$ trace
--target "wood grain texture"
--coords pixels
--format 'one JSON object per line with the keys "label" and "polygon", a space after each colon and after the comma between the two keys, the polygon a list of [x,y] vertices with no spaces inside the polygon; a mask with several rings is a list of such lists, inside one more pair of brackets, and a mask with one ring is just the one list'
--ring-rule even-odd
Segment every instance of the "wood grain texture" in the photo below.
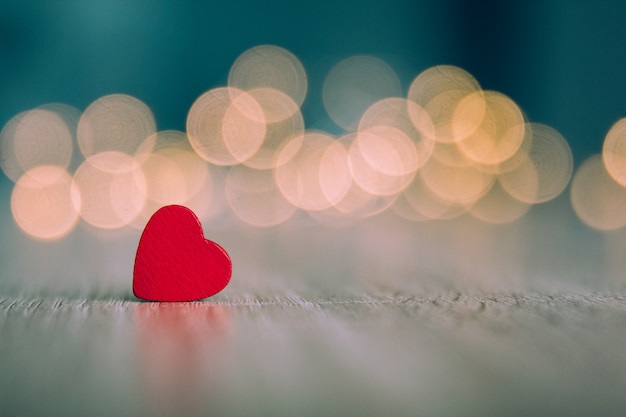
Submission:
{"label": "wood grain texture", "polygon": [[140,232],[98,233],[84,228],[54,244],[31,241],[0,215],[0,223],[6,227],[0,255],[0,416],[150,416],[191,415],[247,416],[512,415],[622,416],[626,406],[626,324],[625,233],[599,234],[587,230],[561,205],[536,209],[517,224],[493,228],[468,219],[413,225],[385,215],[344,229],[325,228],[305,216],[296,216],[290,223],[271,229],[253,229],[228,218],[204,224],[208,236],[223,245],[233,259],[233,279],[225,290],[206,301],[189,303],[144,303],[133,297],[131,272]]}
{"label": "wood grain texture", "polygon": [[415,295],[301,298],[290,293],[269,298],[243,297],[210,302],[161,304],[108,300],[18,298],[0,298],[0,403],[7,415],[356,415],[622,415],[626,405],[623,390],[626,384],[626,297],[611,295],[572,295],[568,296],[524,295],[466,296],[454,294],[426,298]]}

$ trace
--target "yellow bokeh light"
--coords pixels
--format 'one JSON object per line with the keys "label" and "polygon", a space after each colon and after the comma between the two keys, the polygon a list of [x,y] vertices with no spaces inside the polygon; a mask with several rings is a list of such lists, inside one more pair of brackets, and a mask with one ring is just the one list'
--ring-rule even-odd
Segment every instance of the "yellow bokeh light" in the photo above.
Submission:
{"label": "yellow bokeh light", "polygon": [[257,101],[250,95],[241,90],[230,88],[217,88],[209,91],[200,96],[193,104],[188,113],[186,125],[190,143],[199,156],[207,161],[217,165],[232,165],[240,163],[252,157],[258,150],[262,144],[266,133],[266,126],[263,110]]}
{"label": "yellow bokeh light", "polygon": [[606,168],[610,175],[619,183],[624,186],[626,186],[626,118],[622,118],[613,125],[607,134],[604,140],[602,154]]}
{"label": "yellow bokeh light", "polygon": [[500,174],[499,179],[504,189],[515,198],[523,202],[533,204],[542,203],[553,199],[563,192],[571,178],[573,170],[573,156],[567,141],[554,129],[546,125],[535,123],[528,123],[526,129],[530,130],[532,138],[530,148],[527,152],[525,161],[521,163],[516,167]]}
{"label": "yellow bokeh light", "polygon": [[478,169],[474,166],[456,166],[446,165],[433,158],[420,170],[422,179],[427,187],[437,196],[447,202],[468,207],[475,202],[489,190],[495,180],[494,176]]}
{"label": "yellow bokeh light", "polygon": [[156,124],[153,114],[146,104],[134,97],[123,94],[113,94],[99,98],[88,106],[83,113],[78,123],[77,132],[77,141],[82,154],[86,157],[105,151],[115,151],[133,155],[141,143],[148,137],[156,132]]}
{"label": "yellow bokeh light", "polygon": [[455,108],[462,99],[472,93],[481,93],[481,86],[474,77],[466,71],[458,67],[450,65],[439,65],[427,69],[418,75],[413,81],[408,91],[407,98],[425,108],[432,120],[434,127],[436,140],[440,142],[451,142],[455,140],[451,125]]}
{"label": "yellow bokeh light", "polygon": [[72,182],[72,178],[63,167],[49,165],[42,165],[31,169],[18,179],[11,195],[11,208],[14,219],[21,229],[31,237],[44,240],[55,240],[67,235],[74,227],[78,219],[78,210],[80,206],[80,200]]}
{"label": "yellow bokeh light", "polygon": [[472,93],[463,98],[458,104],[454,112],[452,124],[455,138],[461,150],[471,159],[481,164],[498,164],[512,157],[521,147],[525,134],[525,128],[524,117],[520,109],[515,102],[503,94],[492,91]]}
{"label": "yellow bokeh light", "polygon": [[476,79],[469,73],[465,70],[459,67],[451,65],[437,65],[429,68],[423,71],[412,81],[408,94],[408,98],[423,106],[425,106],[434,98],[444,92],[452,90],[461,91],[472,93],[481,89],[480,85]]}
{"label": "yellow bokeh light", "polygon": [[272,45],[260,45],[247,50],[237,58],[230,70],[228,77],[228,86],[237,88],[246,91],[258,88],[267,87],[282,91],[291,97],[300,107],[306,96],[308,85],[306,73],[302,64],[295,55],[283,48]]}
{"label": "yellow bokeh light", "polygon": [[274,181],[272,170],[257,170],[241,165],[231,167],[226,179],[225,184],[226,199],[232,211],[239,219],[248,224],[258,227],[269,227],[278,225],[288,220],[296,212],[296,207],[284,198]]}
{"label": "yellow bokeh light", "polygon": [[140,165],[136,160],[124,153],[113,151],[108,151],[95,154],[85,160],[74,174],[74,183],[78,190],[81,202],[80,215],[88,224],[101,229],[116,229],[129,225],[141,212],[145,204],[146,194],[146,181]]}
{"label": "yellow bokeh light", "polygon": [[395,72],[387,63],[376,57],[367,55],[358,55],[344,59],[334,66],[325,78],[322,94],[324,106],[331,119],[339,126],[348,132],[356,129],[361,115],[373,104],[382,99],[390,97],[396,97],[401,95],[401,87],[400,82]]}
{"label": "yellow bokeh light", "polygon": [[7,176],[15,182],[27,171],[39,165],[55,165],[66,169],[72,160],[73,148],[73,136],[72,127],[68,125],[62,114],[42,108],[38,108],[18,114],[8,121],[0,133],[0,165]]}
{"label": "yellow bokeh light", "polygon": [[594,229],[605,231],[618,229],[626,225],[626,189],[614,180],[606,169],[601,155],[594,155],[585,161],[578,169],[573,178],[570,193],[571,204],[576,214],[585,224]]}

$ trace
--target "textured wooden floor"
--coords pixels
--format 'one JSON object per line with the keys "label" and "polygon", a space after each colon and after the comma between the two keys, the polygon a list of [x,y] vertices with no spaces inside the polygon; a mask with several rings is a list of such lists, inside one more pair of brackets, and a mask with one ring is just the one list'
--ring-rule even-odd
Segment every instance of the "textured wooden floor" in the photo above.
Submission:
{"label": "textured wooden floor", "polygon": [[587,231],[557,205],[537,211],[519,224],[496,228],[465,220],[444,224],[409,225],[386,216],[348,229],[325,229],[303,218],[273,230],[253,230],[229,221],[205,225],[207,235],[222,244],[232,255],[234,267],[233,283],[221,294],[205,302],[164,304],[138,302],[129,291],[137,234],[106,236],[83,230],[55,244],[36,243],[21,235],[7,219],[0,220],[5,231],[0,282],[0,416],[252,415],[283,416],[324,415],[520,415],[623,415],[626,411],[626,297],[620,234],[602,235]]}

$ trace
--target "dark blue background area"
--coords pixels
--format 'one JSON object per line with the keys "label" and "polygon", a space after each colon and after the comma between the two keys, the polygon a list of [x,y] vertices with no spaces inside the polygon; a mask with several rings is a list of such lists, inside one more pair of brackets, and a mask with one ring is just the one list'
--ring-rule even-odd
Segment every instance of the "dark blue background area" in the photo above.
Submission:
{"label": "dark blue background area", "polygon": [[303,108],[307,126],[339,131],[324,115],[321,97],[324,76],[338,60],[354,54],[375,54],[395,68],[406,90],[413,77],[426,68],[438,64],[456,64],[470,71],[486,89],[500,90],[518,102],[531,120],[548,124],[560,131],[571,144],[577,165],[590,154],[600,151],[604,135],[616,120],[626,115],[626,1],[580,1],[470,2],[449,0],[426,2],[411,0],[362,1],[318,0],[314,2],[278,1],[218,1],[35,0],[0,2],[0,125],[21,111],[50,102],[63,102],[84,109],[90,102],[107,93],[127,93],[142,99],[154,110],[159,129],[184,129],[186,113],[196,97],[210,88],[226,84],[229,68],[239,54],[257,44],[277,44],[299,56],[309,74],[309,92]]}

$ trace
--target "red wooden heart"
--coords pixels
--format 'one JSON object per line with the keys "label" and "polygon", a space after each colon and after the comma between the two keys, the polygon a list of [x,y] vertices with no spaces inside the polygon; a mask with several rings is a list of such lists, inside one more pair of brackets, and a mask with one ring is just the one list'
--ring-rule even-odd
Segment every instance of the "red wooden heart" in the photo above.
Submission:
{"label": "red wooden heart", "polygon": [[209,297],[223,290],[230,280],[232,272],[232,263],[226,251],[214,242],[204,238],[202,227],[196,215],[188,208],[176,205],[161,207],[149,220],[140,239],[134,266],[133,293],[138,298],[154,301],[193,301]]}

